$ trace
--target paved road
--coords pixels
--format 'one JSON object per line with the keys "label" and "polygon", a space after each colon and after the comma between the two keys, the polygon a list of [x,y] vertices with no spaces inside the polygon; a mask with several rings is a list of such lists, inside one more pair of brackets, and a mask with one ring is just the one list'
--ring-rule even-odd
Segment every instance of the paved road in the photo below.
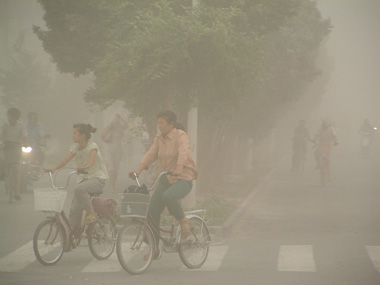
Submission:
{"label": "paved road", "polygon": [[338,147],[335,151],[333,170],[333,180],[325,189],[319,186],[318,172],[314,168],[314,163],[310,156],[303,175],[293,175],[289,173],[289,157],[285,158],[262,185],[258,188],[254,200],[226,237],[213,236],[213,243],[207,263],[200,270],[192,271],[184,269],[177,254],[165,254],[161,260],[154,262],[147,274],[139,276],[132,276],[122,270],[118,263],[115,254],[108,260],[100,262],[93,259],[87,247],[82,247],[64,255],[57,265],[50,267],[45,267],[36,262],[32,250],[31,243],[33,231],[44,215],[33,211],[33,196],[27,193],[21,202],[9,205],[0,189],[0,240],[0,284],[84,284],[183,284],[380,284],[380,181],[380,165],[377,150],[371,159],[364,160],[354,151],[348,151]]}

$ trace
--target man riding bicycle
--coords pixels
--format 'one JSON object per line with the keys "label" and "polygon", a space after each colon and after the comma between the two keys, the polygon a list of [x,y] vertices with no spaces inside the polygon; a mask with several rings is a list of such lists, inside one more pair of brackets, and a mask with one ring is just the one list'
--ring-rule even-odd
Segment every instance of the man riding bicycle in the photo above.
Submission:
{"label": "man riding bicycle", "polygon": [[320,169],[321,167],[321,158],[326,158],[327,178],[329,180],[331,180],[330,161],[330,156],[332,145],[338,145],[337,139],[336,132],[333,126],[327,121],[323,120],[320,130],[317,133],[314,140],[317,146],[315,153],[315,157],[317,162],[317,168]]}

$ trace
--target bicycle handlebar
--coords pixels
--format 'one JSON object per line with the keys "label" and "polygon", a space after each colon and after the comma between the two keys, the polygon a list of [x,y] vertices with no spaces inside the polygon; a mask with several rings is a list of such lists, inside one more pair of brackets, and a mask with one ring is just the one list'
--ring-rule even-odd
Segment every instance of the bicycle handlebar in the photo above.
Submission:
{"label": "bicycle handlebar", "polygon": [[[77,170],[71,171],[68,175],[65,185],[66,186],[61,187],[57,186],[55,182],[55,179],[56,175],[59,171],[58,169],[53,176],[53,174],[52,171],[48,171],[48,174],[52,185],[54,189],[59,190],[63,190],[67,188],[71,179],[71,176],[75,174],[87,174],[88,172],[81,170],[82,171]],[[68,168],[63,168],[59,170],[66,169],[70,169]]]}
{"label": "bicycle handlebar", "polygon": [[[149,192],[153,190],[156,186],[158,182],[161,178],[164,175],[171,174],[171,171],[164,171],[160,173],[157,177],[153,183],[153,185],[151,187],[147,189]],[[135,180],[136,180],[136,182],[139,187],[143,186],[142,185],[139,180],[138,177],[137,173],[133,172],[135,173],[132,173],[133,177],[130,177]]]}

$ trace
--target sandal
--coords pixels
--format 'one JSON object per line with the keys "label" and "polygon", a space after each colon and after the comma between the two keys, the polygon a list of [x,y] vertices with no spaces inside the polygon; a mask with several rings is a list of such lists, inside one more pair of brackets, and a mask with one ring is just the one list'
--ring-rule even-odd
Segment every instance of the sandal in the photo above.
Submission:
{"label": "sandal", "polygon": [[97,221],[98,219],[96,215],[91,215],[87,216],[84,222],[85,225],[89,225]]}

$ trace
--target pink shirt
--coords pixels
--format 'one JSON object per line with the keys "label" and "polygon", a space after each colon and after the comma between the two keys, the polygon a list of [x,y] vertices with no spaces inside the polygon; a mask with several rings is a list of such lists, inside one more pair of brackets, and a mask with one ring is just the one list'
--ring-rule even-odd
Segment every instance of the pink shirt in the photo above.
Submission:
{"label": "pink shirt", "polygon": [[198,174],[195,164],[192,158],[189,146],[189,141],[186,132],[174,128],[168,135],[164,136],[162,134],[158,134],[155,138],[153,143],[149,150],[145,155],[141,162],[144,166],[149,167],[155,160],[159,159],[160,165],[160,171],[167,171],[176,169],[177,165],[184,165],[183,170],[181,174],[176,177],[169,175],[168,176],[169,183],[173,183],[179,180],[194,180],[197,178]]}

